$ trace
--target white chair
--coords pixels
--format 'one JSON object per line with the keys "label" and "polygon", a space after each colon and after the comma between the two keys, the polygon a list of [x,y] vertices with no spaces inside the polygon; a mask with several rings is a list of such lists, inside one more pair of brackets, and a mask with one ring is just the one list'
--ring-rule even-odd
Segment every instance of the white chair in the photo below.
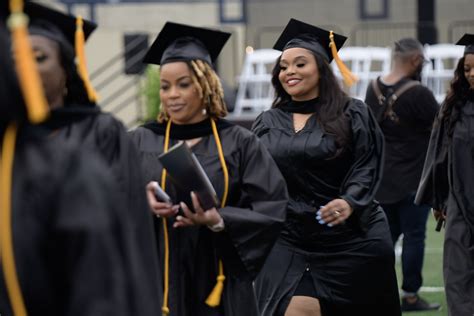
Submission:
{"label": "white chair", "polygon": [[[370,81],[376,78],[382,74],[386,73],[390,70],[391,54],[391,49],[384,47],[346,47],[340,49],[338,54],[341,59],[346,65],[359,79],[357,83],[355,84],[347,91],[350,96],[361,99],[365,98],[366,91]],[[336,76],[342,81],[341,75],[335,61],[332,64]]]}
{"label": "white chair", "polygon": [[459,60],[463,55],[463,47],[451,44],[436,44],[432,45],[425,45],[425,58],[431,61],[424,67],[422,75],[422,83],[431,89],[437,101],[441,103],[444,99],[450,83],[454,75],[454,71]]}
{"label": "white chair", "polygon": [[244,63],[242,71],[238,81],[239,85],[237,93],[235,107],[232,116],[240,116],[248,114],[253,116],[257,115],[261,112],[270,108],[274,97],[274,90],[271,83],[271,72],[274,65],[281,52],[273,49],[260,49],[247,54]]}

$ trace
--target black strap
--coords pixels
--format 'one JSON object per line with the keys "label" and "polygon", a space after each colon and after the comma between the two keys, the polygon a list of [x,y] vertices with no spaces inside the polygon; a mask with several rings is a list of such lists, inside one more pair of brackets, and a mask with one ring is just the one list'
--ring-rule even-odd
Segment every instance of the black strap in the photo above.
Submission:
{"label": "black strap", "polygon": [[393,121],[397,123],[400,121],[397,115],[393,110],[394,105],[401,95],[410,89],[416,86],[420,85],[420,82],[415,80],[409,80],[403,84],[393,93],[388,97],[383,94],[378,84],[379,77],[376,79],[371,81],[371,85],[374,92],[377,98],[379,105],[384,108],[382,117],[378,117],[377,119],[380,124],[384,119],[388,118]]}

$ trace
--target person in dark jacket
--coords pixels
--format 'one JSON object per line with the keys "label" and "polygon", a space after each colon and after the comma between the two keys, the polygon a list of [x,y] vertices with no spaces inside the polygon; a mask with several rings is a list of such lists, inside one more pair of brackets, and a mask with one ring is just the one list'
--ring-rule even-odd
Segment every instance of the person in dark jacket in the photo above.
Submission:
{"label": "person in dark jacket", "polygon": [[363,102],[346,96],[342,91],[329,65],[330,61],[335,58],[345,78],[350,81],[351,75],[338,58],[337,51],[343,44],[346,38],[292,18],[273,48],[283,51],[273,69],[272,82],[277,94],[272,109],[262,113],[254,123],[253,130],[269,150],[287,182],[290,198],[287,210],[287,219],[279,238],[256,281],[255,286],[261,315],[311,316],[320,315],[400,315],[400,309],[394,263],[394,254],[389,229],[385,215],[373,198],[380,182],[383,163],[383,136],[371,112]]}
{"label": "person in dark jacket", "polygon": [[392,55],[392,72],[378,78],[368,87],[365,101],[374,113],[384,134],[385,142],[385,156],[384,167],[381,184],[376,196],[387,216],[394,246],[403,233],[403,244],[401,260],[403,277],[402,290],[402,311],[412,311],[435,310],[440,308],[440,304],[427,302],[417,294],[422,284],[422,271],[425,247],[426,227],[430,205],[415,205],[414,200],[421,174],[428,144],[433,121],[439,108],[438,104],[430,90],[419,82],[425,58],[422,44],[418,40],[411,38],[404,38],[395,42]]}

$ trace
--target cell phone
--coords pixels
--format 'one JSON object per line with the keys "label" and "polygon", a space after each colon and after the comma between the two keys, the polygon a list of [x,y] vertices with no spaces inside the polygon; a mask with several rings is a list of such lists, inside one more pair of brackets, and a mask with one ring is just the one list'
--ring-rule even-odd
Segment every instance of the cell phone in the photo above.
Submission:
{"label": "cell phone", "polygon": [[155,187],[155,197],[156,197],[158,201],[167,203],[172,204],[172,201],[168,194],[157,184]]}
{"label": "cell phone", "polygon": [[440,217],[437,222],[437,224],[435,230],[436,232],[440,232],[443,225],[445,221],[444,218]]}

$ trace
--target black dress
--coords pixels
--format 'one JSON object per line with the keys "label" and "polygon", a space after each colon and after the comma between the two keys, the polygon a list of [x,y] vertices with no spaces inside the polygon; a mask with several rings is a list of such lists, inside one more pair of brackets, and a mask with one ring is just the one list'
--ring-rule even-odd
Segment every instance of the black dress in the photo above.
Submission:
{"label": "black dress", "polygon": [[425,165],[415,201],[420,204],[430,204],[434,209],[447,211],[443,259],[443,271],[449,314],[459,316],[470,315],[474,314],[474,178],[472,174],[474,167],[474,91],[471,90],[466,101],[453,112],[460,111],[459,119],[455,124],[451,139],[447,134],[447,127],[444,121],[438,122],[434,125],[427,154]]}
{"label": "black dress", "polygon": [[[13,247],[18,278],[28,315],[39,316],[127,315],[126,310],[127,300],[124,275],[125,268],[120,257],[121,242],[126,239],[120,228],[120,207],[115,204],[116,198],[113,188],[112,176],[97,156],[63,142],[47,139],[41,136],[44,132],[37,128],[28,127],[21,130],[17,141],[12,178],[12,227]],[[0,273],[0,312],[2,316],[13,316],[6,291],[3,273]],[[0,125],[0,136],[4,133]]]}
{"label": "black dress", "polygon": [[128,288],[127,296],[129,304],[127,313],[131,315],[156,315],[161,310],[156,300],[158,294],[157,279],[157,258],[154,251],[155,245],[152,220],[146,198],[145,183],[141,172],[138,152],[122,123],[111,115],[103,112],[97,106],[69,105],[64,107],[53,110],[48,121],[43,125],[51,131],[51,138],[64,142],[76,143],[82,150],[95,152],[113,176],[117,191],[116,204],[120,204],[122,229],[127,239],[122,242],[121,253],[125,265]]}
{"label": "black dress", "polygon": [[[173,219],[167,221],[170,245],[169,302],[170,316],[207,316],[214,315],[237,316],[257,316],[258,314],[252,283],[264,262],[279,233],[285,218],[285,210],[288,198],[285,182],[273,160],[265,148],[251,132],[224,120],[217,120],[217,126],[229,174],[229,192],[226,206],[218,210],[225,222],[225,230],[217,233],[204,226],[196,226],[176,229],[172,228]],[[202,137],[192,150],[201,164],[216,190],[218,197],[222,198],[224,187],[224,178],[215,140],[211,128],[210,119],[199,123],[190,125],[171,125],[170,147],[180,140]],[[139,149],[147,181],[161,181],[162,168],[157,157],[163,152],[165,124],[151,123],[130,132]],[[216,308],[210,308],[204,302],[215,284],[218,270],[218,259],[222,259],[226,278],[221,304]],[[159,263],[163,263],[164,252],[162,219],[155,218],[155,227],[158,244]],[[168,180],[165,189],[175,203],[184,200],[189,196],[189,192],[178,192]]]}
{"label": "black dress", "polygon": [[[290,197],[286,222],[281,235],[255,283],[258,301],[262,315],[283,315],[304,274],[310,277],[314,286],[315,295],[320,301],[323,315],[401,315],[394,264],[394,254],[388,225],[383,212],[373,200],[380,181],[383,157],[383,137],[373,117],[363,102],[351,98],[346,105],[345,114],[349,119],[352,139],[346,150],[334,158],[336,147],[334,138],[324,132],[317,120],[317,114],[311,115],[302,131],[294,133],[292,113],[279,109],[273,109],[263,113],[256,120],[253,129],[270,151],[287,181]],[[319,224],[315,217],[318,208],[336,198],[344,198],[355,210],[345,224],[329,227]],[[314,99],[312,105],[317,113],[318,100]]]}

